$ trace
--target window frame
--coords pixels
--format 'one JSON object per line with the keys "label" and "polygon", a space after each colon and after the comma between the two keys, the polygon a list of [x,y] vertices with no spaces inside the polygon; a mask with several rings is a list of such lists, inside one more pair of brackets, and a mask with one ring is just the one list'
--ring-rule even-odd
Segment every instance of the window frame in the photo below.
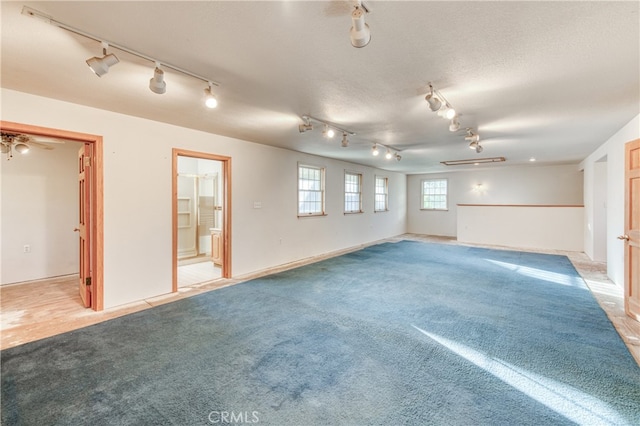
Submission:
{"label": "window frame", "polygon": [[[297,163],[297,218],[326,216],[326,209],[325,205],[326,201],[326,168],[323,166],[314,165],[306,163]],[[314,192],[320,192],[320,211],[316,212],[301,212],[300,205],[301,207],[301,191]],[[320,172],[320,191],[315,191],[301,188],[301,176],[302,168],[316,170]]]}
{"label": "window frame", "polygon": [[[421,179],[421,191],[420,210],[429,211],[448,211],[449,201],[449,191],[448,178],[431,178],[427,179]],[[433,207],[425,207],[425,195],[437,196],[441,196],[443,193],[425,194],[425,182],[435,182],[434,181],[445,182],[445,193],[444,191],[445,201],[444,200],[445,208]]]}
{"label": "window frame", "polygon": [[[388,190],[389,184],[389,180],[387,176],[382,176],[374,175],[374,212],[378,213],[379,212],[385,212],[389,211],[389,195]],[[384,209],[377,209],[377,198],[380,194],[384,196]],[[382,179],[384,182],[384,192],[379,194],[377,191],[378,187],[377,183],[378,179]]]}
{"label": "window frame", "polygon": [[[343,211],[345,215],[350,214],[359,214],[364,213],[363,206],[363,197],[362,193],[363,179],[363,173],[361,172],[349,170],[345,170],[343,177]],[[358,198],[358,210],[347,210],[347,194],[357,194]],[[358,181],[358,192],[347,192],[347,176],[356,176]]]}

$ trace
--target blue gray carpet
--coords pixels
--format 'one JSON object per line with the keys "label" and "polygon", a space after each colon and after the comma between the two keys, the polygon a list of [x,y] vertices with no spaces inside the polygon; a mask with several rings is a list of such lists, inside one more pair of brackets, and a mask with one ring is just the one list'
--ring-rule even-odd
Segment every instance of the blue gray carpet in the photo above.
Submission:
{"label": "blue gray carpet", "polygon": [[83,329],[2,351],[2,425],[100,424],[163,425],[246,424],[283,425],[465,425],[640,424],[640,369],[567,257],[405,241],[377,245],[353,253],[150,309]]}

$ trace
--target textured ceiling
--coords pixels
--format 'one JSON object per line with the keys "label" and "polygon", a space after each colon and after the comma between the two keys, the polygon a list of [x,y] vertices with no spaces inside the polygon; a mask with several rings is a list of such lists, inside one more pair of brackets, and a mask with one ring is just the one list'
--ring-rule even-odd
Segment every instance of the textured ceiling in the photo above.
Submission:
{"label": "textured ceiling", "polygon": [[[207,2],[2,2],[2,87],[252,141],[407,173],[450,171],[440,161],[467,158],[505,156],[507,165],[526,164],[531,156],[541,164],[578,162],[640,112],[640,22],[638,2],[423,2],[370,1],[367,19],[373,38],[368,46],[356,50],[349,42],[353,1]],[[100,79],[88,70],[84,60],[101,53],[100,44],[20,13],[24,4],[76,28],[219,82],[219,108],[210,111],[202,106],[204,83],[165,68],[166,94],[156,95],[147,88],[154,64],[111,48],[121,61]],[[430,111],[424,97],[431,81],[460,113],[461,131],[450,133],[447,121]],[[306,113],[356,133],[347,149],[340,146],[340,138],[323,139],[320,125],[312,132],[298,133],[298,124]],[[374,141],[401,150],[402,162],[370,156]],[[466,126],[478,131],[485,151],[477,155],[464,139]]]}

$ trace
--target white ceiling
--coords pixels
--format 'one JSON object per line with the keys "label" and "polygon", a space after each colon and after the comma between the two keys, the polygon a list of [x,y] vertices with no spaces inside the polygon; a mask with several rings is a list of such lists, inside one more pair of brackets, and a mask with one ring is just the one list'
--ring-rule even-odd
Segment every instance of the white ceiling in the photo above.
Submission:
{"label": "white ceiling", "polygon": [[[406,173],[449,171],[440,161],[499,156],[507,157],[506,165],[527,164],[530,157],[538,158],[537,164],[577,163],[640,112],[640,2],[423,2],[366,1],[372,12],[365,16],[373,37],[369,45],[358,50],[350,45],[349,34],[353,1],[201,2],[2,2],[2,87],[256,142]],[[147,88],[154,64],[112,48],[121,61],[100,79],[87,68],[85,59],[101,54],[100,44],[20,13],[24,4],[52,16],[56,20],[218,82],[219,108],[210,111],[202,106],[204,83],[166,68],[167,93],[158,96]],[[431,81],[460,113],[461,130],[453,134],[448,129],[448,122],[430,111],[424,97]],[[313,132],[299,133],[298,126],[306,113],[356,133],[348,148],[340,148],[340,138],[323,139],[320,125]],[[402,162],[390,161],[370,155],[374,141],[401,150]],[[464,140],[464,127],[471,127],[480,134],[484,152],[477,155]]]}

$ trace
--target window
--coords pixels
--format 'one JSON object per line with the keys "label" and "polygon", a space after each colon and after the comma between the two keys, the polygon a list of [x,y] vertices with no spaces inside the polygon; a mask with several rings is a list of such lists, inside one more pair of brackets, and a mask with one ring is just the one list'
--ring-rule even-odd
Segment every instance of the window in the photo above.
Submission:
{"label": "window", "polygon": [[374,211],[378,212],[388,211],[388,178],[376,176],[375,180]]}
{"label": "window", "polygon": [[345,172],[345,202],[344,213],[362,213],[362,196],[361,192],[362,174],[350,172]]}
{"label": "window", "polygon": [[447,210],[447,179],[429,179],[422,181],[422,209],[437,210]]}
{"label": "window", "polygon": [[325,172],[324,168],[304,165],[298,165],[298,216],[324,215],[324,186]]}

